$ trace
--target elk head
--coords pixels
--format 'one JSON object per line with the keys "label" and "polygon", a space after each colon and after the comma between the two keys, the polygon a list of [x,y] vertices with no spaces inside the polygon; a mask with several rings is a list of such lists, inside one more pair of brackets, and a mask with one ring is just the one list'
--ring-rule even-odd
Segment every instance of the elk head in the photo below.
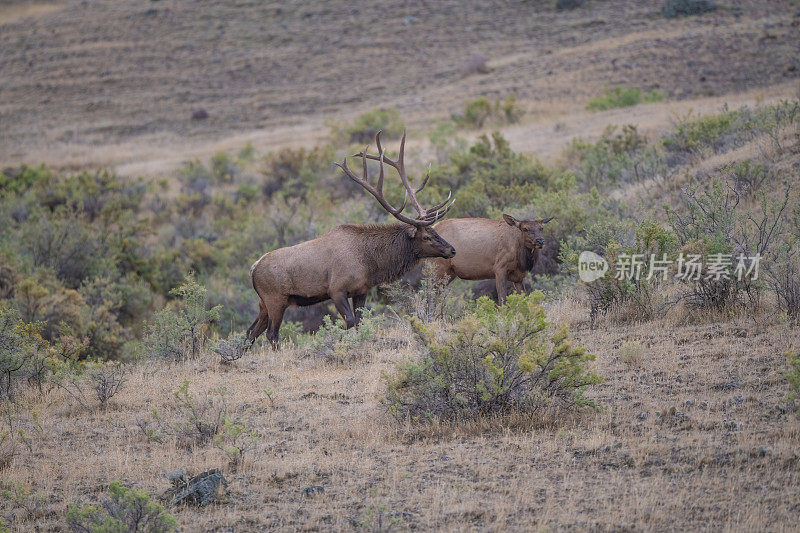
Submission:
{"label": "elk head", "polygon": [[[350,179],[357,183],[375,197],[383,208],[397,219],[409,225],[405,232],[413,242],[415,255],[418,259],[435,257],[450,258],[456,254],[455,249],[443,239],[430,226],[445,215],[453,206],[455,199],[451,199],[451,194],[442,202],[427,208],[422,207],[417,198],[417,194],[425,187],[430,177],[430,165],[427,174],[419,187],[413,188],[410,183],[404,167],[404,148],[406,136],[404,131],[401,141],[398,157],[395,161],[386,156],[380,140],[381,130],[376,135],[377,155],[367,153],[367,148],[353,156],[362,158],[363,176],[359,177],[350,170],[345,159],[339,166]],[[403,184],[405,191],[403,203],[399,208],[392,206],[386,199],[383,192],[384,164],[391,166],[396,170]],[[380,169],[376,187],[369,183],[367,164],[368,159],[378,161]],[[402,213],[409,200],[418,214],[417,218],[408,217]]]}
{"label": "elk head", "polygon": [[503,218],[509,226],[518,228],[522,233],[525,247],[532,251],[537,250],[541,250],[544,246],[545,242],[541,234],[544,225],[556,217],[551,217],[539,220],[525,220],[519,221],[507,214],[503,214]]}

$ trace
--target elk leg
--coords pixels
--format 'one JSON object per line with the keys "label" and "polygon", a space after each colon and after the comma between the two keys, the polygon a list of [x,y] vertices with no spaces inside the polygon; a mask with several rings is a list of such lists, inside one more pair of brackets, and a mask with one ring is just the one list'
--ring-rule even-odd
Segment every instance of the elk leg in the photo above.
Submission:
{"label": "elk leg", "polygon": [[277,349],[279,344],[279,331],[284,313],[288,303],[286,299],[270,302],[270,307],[268,313],[269,319],[267,329],[267,336],[271,343],[274,349]]}
{"label": "elk leg", "polygon": [[495,276],[496,282],[496,286],[498,301],[498,305],[504,305],[506,300],[507,293],[507,289],[506,285],[507,279],[505,272],[497,272]]}
{"label": "elk leg", "polygon": [[352,305],[354,312],[355,325],[358,326],[362,316],[362,309],[364,308],[367,296],[366,294],[362,295],[357,295],[352,298]]}
{"label": "elk leg", "polygon": [[267,312],[267,309],[263,301],[259,297],[259,305],[260,309],[259,314],[247,331],[247,339],[253,344],[258,336],[260,336],[268,326],[269,320],[269,316]]}
{"label": "elk leg", "polygon": [[337,310],[342,316],[345,321],[346,329],[354,327],[356,323],[355,317],[349,301],[345,293],[336,293],[332,295],[332,299]]}
{"label": "elk leg", "polygon": [[523,288],[522,283],[512,283],[514,292],[523,292]]}

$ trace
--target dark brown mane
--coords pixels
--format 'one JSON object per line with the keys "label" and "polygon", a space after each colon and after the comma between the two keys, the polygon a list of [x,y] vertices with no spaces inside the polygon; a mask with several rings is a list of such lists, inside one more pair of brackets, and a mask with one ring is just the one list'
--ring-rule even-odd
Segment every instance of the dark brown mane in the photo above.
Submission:
{"label": "dark brown mane", "polygon": [[359,235],[360,256],[367,267],[367,271],[373,273],[368,282],[375,285],[393,282],[400,278],[413,267],[417,260],[414,251],[412,238],[407,234],[408,226],[404,224],[390,224],[386,225],[369,225],[365,226],[353,225],[344,225],[340,228]]}

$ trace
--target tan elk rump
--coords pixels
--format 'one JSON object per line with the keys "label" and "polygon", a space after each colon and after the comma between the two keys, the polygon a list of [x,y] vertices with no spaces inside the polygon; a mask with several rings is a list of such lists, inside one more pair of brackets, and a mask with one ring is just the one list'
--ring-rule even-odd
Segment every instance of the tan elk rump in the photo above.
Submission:
{"label": "tan elk rump", "polygon": [[519,221],[505,213],[502,220],[478,218],[446,219],[438,223],[433,228],[456,249],[457,255],[452,258],[436,258],[428,260],[433,264],[436,275],[446,278],[448,282],[457,277],[466,280],[495,279],[499,303],[504,303],[507,294],[506,283],[511,281],[517,291],[526,274],[539,262],[545,242],[541,234],[544,225],[554,217],[541,220],[527,220]]}
{"label": "tan elk rump", "polygon": [[[368,291],[374,286],[399,279],[421,259],[434,257],[452,258],[456,251],[430,226],[447,213],[453,204],[449,196],[445,201],[426,209],[419,204],[417,196],[429,179],[430,171],[420,186],[414,189],[407,178],[403,162],[405,139],[403,135],[397,160],[387,158],[381,145],[379,132],[376,136],[378,155],[368,154],[366,149],[355,156],[362,158],[363,175],[359,177],[350,170],[345,159],[339,166],[346,175],[374,196],[383,207],[403,224],[381,225],[342,225],[315,239],[264,254],[250,269],[253,286],[259,297],[260,313],[246,333],[251,343],[265,331],[273,345],[277,345],[280,326],[286,308],[291,305],[304,306],[331,299],[342,316],[348,328],[357,325]],[[398,208],[393,207],[385,198],[383,192],[384,164],[395,168],[405,188],[404,203]],[[379,173],[377,184],[373,186],[368,180],[367,159],[379,161]],[[418,213],[418,218],[407,217],[402,212],[408,200]]]}

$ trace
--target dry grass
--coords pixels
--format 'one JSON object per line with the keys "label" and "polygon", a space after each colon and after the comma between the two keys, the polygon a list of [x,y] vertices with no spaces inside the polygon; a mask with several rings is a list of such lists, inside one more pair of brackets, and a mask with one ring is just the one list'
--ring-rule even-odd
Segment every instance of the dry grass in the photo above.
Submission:
{"label": "dry grass", "polygon": [[[593,352],[607,381],[592,394],[606,407],[599,414],[585,413],[542,424],[503,429],[503,423],[421,430],[399,426],[381,411],[382,375],[412,349],[380,349],[368,359],[339,367],[300,357],[292,350],[255,352],[228,369],[207,359],[176,365],[147,362],[137,365],[125,388],[110,403],[107,412],[82,410],[56,389],[41,396],[32,391],[22,400],[38,413],[39,431],[33,431],[32,451],[23,448],[2,476],[47,496],[46,505],[29,516],[26,510],[3,508],[8,523],[18,529],[62,527],[67,502],[100,498],[109,481],[117,479],[158,494],[169,487],[164,474],[179,467],[193,473],[220,467],[231,483],[229,501],[203,509],[176,509],[178,521],[186,530],[333,529],[495,529],[545,527],[589,529],[794,529],[798,519],[800,495],[800,421],[781,401],[788,388],[779,373],[788,344],[796,341],[798,330],[780,324],[758,327],[744,321],[680,327],[658,323],[591,330],[578,324],[575,335]],[[225,386],[231,407],[243,409],[261,438],[236,469],[213,445],[184,448],[174,438],[161,444],[146,440],[136,423],[154,408],[171,417],[172,393],[186,378],[197,397]],[[636,369],[619,359],[616,353],[626,340],[646,347]],[[306,497],[304,487],[324,486],[324,493]],[[265,389],[274,391],[274,405]]]}

